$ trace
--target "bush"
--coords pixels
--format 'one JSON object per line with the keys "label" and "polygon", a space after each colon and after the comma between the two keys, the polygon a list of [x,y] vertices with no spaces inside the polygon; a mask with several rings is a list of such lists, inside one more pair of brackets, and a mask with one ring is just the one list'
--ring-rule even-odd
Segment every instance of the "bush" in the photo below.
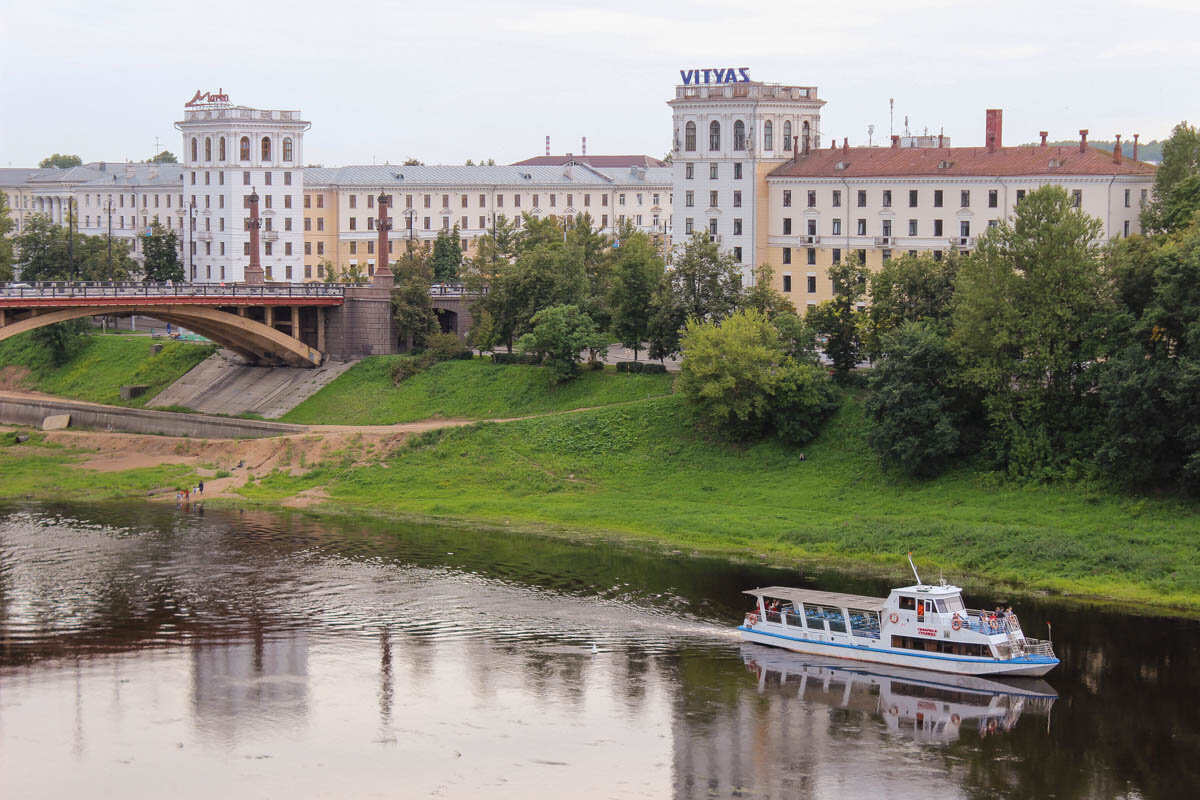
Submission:
{"label": "bush", "polygon": [[533,354],[509,353],[493,353],[491,356],[493,363],[502,364],[537,365],[541,363],[541,358],[537,355]]}
{"label": "bush", "polygon": [[802,364],[792,361],[781,370],[775,389],[770,417],[777,434],[785,442],[795,445],[803,444],[814,438],[824,422],[840,404],[839,394],[824,368],[810,364]]}
{"label": "bush", "polygon": [[602,371],[605,365],[603,361],[595,360],[589,362],[589,368],[593,371]]}
{"label": "bush", "polygon": [[641,371],[646,374],[665,374],[667,371],[666,365],[660,364],[646,363]]}
{"label": "bush", "polygon": [[437,333],[427,337],[425,341],[425,348],[422,358],[432,360],[427,366],[437,362],[462,358],[464,353],[470,358],[470,351],[457,335],[452,333]]}
{"label": "bush", "polygon": [[620,361],[615,364],[616,371],[624,373],[629,371],[629,364],[632,362],[626,362]]}
{"label": "bush", "polygon": [[635,362],[629,362],[628,372],[633,373],[643,373],[645,366],[644,362],[633,361]]}

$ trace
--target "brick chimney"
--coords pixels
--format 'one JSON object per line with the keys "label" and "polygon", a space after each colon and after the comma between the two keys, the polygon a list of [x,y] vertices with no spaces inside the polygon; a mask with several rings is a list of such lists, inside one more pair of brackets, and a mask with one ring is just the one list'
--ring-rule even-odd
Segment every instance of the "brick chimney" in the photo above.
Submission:
{"label": "brick chimney", "polygon": [[939,133],[938,138],[938,148],[940,149],[944,147],[944,134]]}
{"label": "brick chimney", "polygon": [[1132,157],[1135,162],[1138,161],[1139,148],[1139,144],[1138,140],[1140,134],[1135,133],[1133,137],[1133,150]]}
{"label": "brick chimney", "polygon": [[894,149],[899,148],[900,144],[900,135],[891,135],[891,147]]}
{"label": "brick chimney", "polygon": [[582,149],[581,154],[585,156],[587,151],[586,136],[582,136]]}
{"label": "brick chimney", "polygon": [[260,260],[260,236],[259,231],[261,224],[259,213],[259,196],[254,188],[249,197],[250,214],[249,227],[250,261],[244,272],[244,282],[248,285],[256,285],[260,286],[264,284],[264,272]]}
{"label": "brick chimney", "polygon": [[1121,137],[1120,133],[1115,135],[1115,143],[1113,151],[1113,161],[1118,164],[1122,162]]}
{"label": "brick chimney", "polygon": [[545,144],[545,155],[548,156],[551,154],[550,147],[550,136],[548,135],[544,138],[546,139]]}
{"label": "brick chimney", "polygon": [[843,155],[849,155],[849,141],[847,136],[843,141]]}
{"label": "brick chimney", "polygon": [[376,225],[378,238],[376,247],[378,260],[372,282],[373,287],[391,290],[394,284],[394,275],[390,269],[389,237],[388,233],[391,227],[388,214],[388,196],[382,192],[377,199],[377,218]]}
{"label": "brick chimney", "polygon": [[1080,153],[1086,153],[1087,149],[1087,141],[1088,129],[1081,129],[1079,132],[1081,137],[1080,141],[1079,150]]}
{"label": "brick chimney", "polygon": [[1048,147],[1048,131],[1040,131],[1039,133],[1041,140],[1041,147]]}
{"label": "brick chimney", "polygon": [[1002,109],[987,109],[985,120],[985,140],[988,153],[996,152],[1002,145]]}

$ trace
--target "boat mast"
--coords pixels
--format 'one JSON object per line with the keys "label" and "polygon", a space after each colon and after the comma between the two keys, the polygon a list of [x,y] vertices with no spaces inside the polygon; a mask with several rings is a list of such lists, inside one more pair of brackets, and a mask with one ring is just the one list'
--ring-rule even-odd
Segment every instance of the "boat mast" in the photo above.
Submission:
{"label": "boat mast", "polygon": [[912,554],[910,550],[908,554],[908,559],[918,585],[919,586],[923,585],[919,576],[916,569],[912,559]]}

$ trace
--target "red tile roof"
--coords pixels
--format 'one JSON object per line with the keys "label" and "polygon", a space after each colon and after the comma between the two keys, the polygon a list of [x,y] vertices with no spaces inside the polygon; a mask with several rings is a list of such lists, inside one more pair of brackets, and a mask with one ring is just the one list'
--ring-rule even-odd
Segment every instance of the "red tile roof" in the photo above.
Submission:
{"label": "red tile roof", "polygon": [[560,166],[571,162],[583,164],[596,168],[648,167],[660,167],[667,166],[666,162],[646,155],[553,155],[535,157],[513,163],[514,166]]}
{"label": "red tile roof", "polygon": [[[841,147],[812,150],[809,155],[785,163],[772,171],[771,176],[857,178],[876,177],[1065,175],[1154,175],[1155,166],[1125,158],[1119,163],[1114,163],[1111,152],[1089,146],[1081,153],[1078,146],[1035,146],[1001,147],[990,154],[985,147],[921,148],[852,147],[847,154]],[[843,170],[835,166],[845,161]],[[949,162],[949,166],[941,167],[942,162]]]}

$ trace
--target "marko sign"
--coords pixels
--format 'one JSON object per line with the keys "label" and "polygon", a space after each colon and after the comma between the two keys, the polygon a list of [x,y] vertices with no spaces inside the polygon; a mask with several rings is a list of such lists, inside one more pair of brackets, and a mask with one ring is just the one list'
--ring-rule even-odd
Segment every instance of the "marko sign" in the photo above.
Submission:
{"label": "marko sign", "polygon": [[748,67],[702,68],[679,71],[684,85],[692,85],[697,84],[749,82]]}
{"label": "marko sign", "polygon": [[219,89],[217,93],[197,91],[192,99],[185,103],[185,107],[190,107],[204,104],[229,102],[229,96],[223,92],[223,89]]}

